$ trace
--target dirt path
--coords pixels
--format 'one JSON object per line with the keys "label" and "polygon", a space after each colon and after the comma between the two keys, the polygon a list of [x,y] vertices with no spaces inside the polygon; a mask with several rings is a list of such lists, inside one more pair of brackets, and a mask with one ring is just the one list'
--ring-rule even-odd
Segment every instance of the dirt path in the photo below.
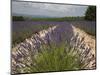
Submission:
{"label": "dirt path", "polygon": [[[85,65],[84,69],[95,69],[96,67],[96,43],[94,38],[92,38],[94,37],[88,34],[82,30],[73,26],[72,25],[73,31],[73,33],[75,37],[74,36],[74,40],[76,36],[77,38],[75,44],[77,44],[77,48],[82,51],[81,52],[82,56],[81,54],[82,57],[82,60],[85,61]],[[77,36],[78,34],[78,38]],[[81,43],[80,44],[80,42],[81,42]]]}
{"label": "dirt path", "polygon": [[84,44],[85,42],[87,47],[88,46],[92,48],[92,52],[95,56],[96,47],[95,49],[96,45],[95,47],[96,42],[95,44],[95,39],[93,38],[94,37],[88,34],[82,30],[80,30],[80,29],[73,26],[73,30],[74,34],[80,33],[79,34],[80,39],[81,38],[84,37]]}

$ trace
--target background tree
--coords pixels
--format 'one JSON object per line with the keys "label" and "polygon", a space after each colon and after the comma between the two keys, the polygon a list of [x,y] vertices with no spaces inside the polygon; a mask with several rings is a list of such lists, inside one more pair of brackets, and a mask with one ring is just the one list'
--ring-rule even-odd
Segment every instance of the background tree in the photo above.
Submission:
{"label": "background tree", "polygon": [[22,16],[14,16],[12,17],[13,21],[24,21],[24,17]]}
{"label": "background tree", "polygon": [[85,14],[85,19],[88,20],[96,20],[96,6],[89,6],[87,9],[87,10]]}

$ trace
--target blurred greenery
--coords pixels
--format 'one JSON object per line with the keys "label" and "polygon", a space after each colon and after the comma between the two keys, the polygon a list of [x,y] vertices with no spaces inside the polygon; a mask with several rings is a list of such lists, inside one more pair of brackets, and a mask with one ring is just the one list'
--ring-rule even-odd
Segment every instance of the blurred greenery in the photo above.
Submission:
{"label": "blurred greenery", "polygon": [[13,16],[12,19],[14,21],[24,21],[25,20],[23,16]]}
{"label": "blurred greenery", "polygon": [[96,6],[88,6],[87,10],[85,14],[85,19],[88,20],[96,20]]}
{"label": "blurred greenery", "polygon": [[28,20],[35,21],[61,21],[59,22],[66,21],[78,21],[76,20],[80,21],[78,20],[84,20],[84,16],[79,16],[73,17],[75,16],[66,17],[54,18],[56,17],[52,18],[47,17],[49,18],[38,18],[40,17],[36,18],[38,17],[33,18],[35,17],[31,17],[19,16],[14,16],[12,17],[13,21],[22,21],[26,20],[30,21]]}
{"label": "blurred greenery", "polygon": [[76,16],[78,17],[67,17],[55,18],[32,18],[32,21],[57,21],[61,22],[66,21],[78,21],[76,20],[80,21],[78,20],[84,20],[84,17]]}

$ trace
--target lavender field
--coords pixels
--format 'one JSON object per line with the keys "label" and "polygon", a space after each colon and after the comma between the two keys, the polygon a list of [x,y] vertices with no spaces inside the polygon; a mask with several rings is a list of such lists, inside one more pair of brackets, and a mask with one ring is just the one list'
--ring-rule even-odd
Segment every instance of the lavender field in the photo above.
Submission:
{"label": "lavender field", "polygon": [[50,3],[34,2],[14,1],[16,0],[12,1],[12,33],[11,37],[12,35],[11,60],[11,74],[22,74],[33,73],[50,72],[67,71],[86,70],[92,70],[96,69],[96,6],[81,5],[65,4]]}
{"label": "lavender field", "polygon": [[[42,22],[44,21],[40,22],[28,21],[14,21],[16,22],[12,22],[12,28],[14,32],[23,30],[25,27],[25,29],[30,28],[35,25],[68,25],[72,24],[81,28],[85,28],[84,29],[86,28],[86,30],[88,26],[88,30],[90,30],[95,31],[96,27],[96,22],[94,21],[74,21],[68,22],[70,21],[66,22],[48,22],[46,21]],[[94,31],[94,33],[95,33],[95,32]]]}
{"label": "lavender field", "polygon": [[[18,42],[13,46],[12,50],[12,60],[13,64],[12,65],[12,69],[13,73],[27,73],[42,72],[55,71],[72,70],[91,69],[95,69],[95,39],[91,38],[91,36],[96,36],[94,35],[90,35],[91,31],[95,30],[95,22],[85,21],[64,22],[30,22],[20,21],[22,22],[17,21],[19,22],[14,22],[13,27],[13,33],[16,32],[16,33],[13,37],[14,42]],[[21,39],[21,37],[23,38],[24,36],[24,39]],[[92,65],[89,63],[93,63]],[[35,64],[36,62],[36,65],[32,65]],[[14,27],[15,25],[15,29]],[[28,35],[25,35],[26,34]],[[30,37],[27,37],[28,36]],[[24,59],[26,60],[23,60]],[[17,63],[14,63],[15,62]]]}
{"label": "lavender field", "polygon": [[33,34],[42,30],[45,29],[50,28],[48,27],[57,25],[64,26],[68,28],[71,29],[69,28],[71,24],[72,25],[73,25],[83,30],[89,34],[95,36],[96,32],[95,28],[96,30],[96,23],[93,21],[75,21],[61,22],[54,22],[40,21],[36,22],[32,21],[14,21],[12,24],[12,29],[13,35],[12,33],[13,39],[13,43],[16,44],[14,43],[19,43],[23,41],[28,37],[29,37]]}

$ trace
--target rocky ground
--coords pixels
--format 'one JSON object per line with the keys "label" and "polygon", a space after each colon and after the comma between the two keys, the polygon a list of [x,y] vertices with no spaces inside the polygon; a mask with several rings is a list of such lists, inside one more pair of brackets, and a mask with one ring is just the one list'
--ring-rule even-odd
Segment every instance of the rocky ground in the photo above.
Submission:
{"label": "rocky ground", "polygon": [[83,68],[81,69],[95,69],[96,67],[96,53],[95,55],[96,51],[95,40],[92,36],[87,34],[87,33],[82,30],[79,30],[81,29],[75,27],[72,25],[59,25],[51,27],[49,29],[41,31],[33,35],[31,35],[33,36],[27,39],[23,42],[17,45],[13,48],[12,49],[11,57],[12,61],[11,60],[12,64],[12,74],[17,73],[24,73],[24,67],[33,65],[31,63],[32,61],[30,57],[32,57],[29,55],[36,55],[39,51],[39,47],[40,49],[41,44],[48,44],[48,45],[52,42],[54,42],[58,44],[62,41],[63,41],[67,40],[70,45],[74,48],[77,48],[81,54],[80,57],[81,55],[81,59],[82,63],[84,61],[85,63]]}
{"label": "rocky ground", "polygon": [[[96,43],[94,37],[88,34],[82,30],[80,30],[80,29],[73,26],[73,31],[74,33],[77,38],[76,45],[77,47],[81,52],[82,56],[82,60],[85,61],[86,65],[84,68],[85,69],[95,69],[96,67]],[[72,43],[73,41],[73,39],[76,39],[74,38],[72,38]],[[77,37],[77,36],[78,36],[79,37]]]}

